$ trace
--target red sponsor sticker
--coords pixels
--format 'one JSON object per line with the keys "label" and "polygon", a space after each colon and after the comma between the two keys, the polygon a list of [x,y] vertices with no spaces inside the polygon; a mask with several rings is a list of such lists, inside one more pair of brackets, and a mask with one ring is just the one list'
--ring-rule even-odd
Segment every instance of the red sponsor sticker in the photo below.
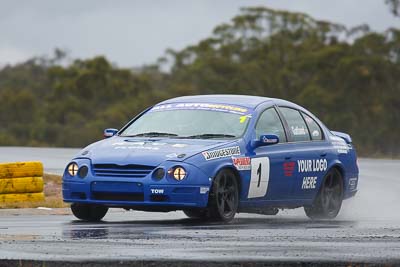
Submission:
{"label": "red sponsor sticker", "polygon": [[251,168],[251,158],[249,157],[240,157],[236,158],[232,158],[233,163],[237,170],[250,170]]}
{"label": "red sponsor sticker", "polygon": [[287,176],[292,176],[293,174],[293,172],[295,168],[295,162],[293,161],[291,162],[285,162],[283,165],[284,175]]}

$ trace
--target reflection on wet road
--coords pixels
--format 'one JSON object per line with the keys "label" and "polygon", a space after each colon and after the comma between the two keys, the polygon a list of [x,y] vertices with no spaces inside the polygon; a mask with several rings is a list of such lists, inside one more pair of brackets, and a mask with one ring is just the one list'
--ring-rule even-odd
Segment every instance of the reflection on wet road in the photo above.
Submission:
{"label": "reflection on wet road", "polygon": [[199,221],[188,219],[179,211],[165,214],[116,210],[108,213],[103,223],[85,223],[77,221],[70,215],[39,215],[3,216],[0,225],[0,257],[45,260],[137,260],[152,259],[175,260],[183,259],[190,260],[212,260],[247,261],[251,260],[320,261],[337,261],[354,262],[400,260],[400,220],[356,220],[310,221],[299,211],[288,211],[276,216],[241,214],[230,224],[203,223]]}

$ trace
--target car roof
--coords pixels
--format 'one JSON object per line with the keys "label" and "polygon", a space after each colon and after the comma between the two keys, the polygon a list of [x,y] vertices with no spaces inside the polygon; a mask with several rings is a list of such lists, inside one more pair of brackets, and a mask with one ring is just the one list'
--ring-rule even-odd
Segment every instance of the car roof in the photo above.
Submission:
{"label": "car roof", "polygon": [[254,109],[259,105],[265,102],[275,100],[272,98],[262,97],[258,96],[242,95],[214,94],[216,95],[202,95],[186,96],[178,97],[166,100],[158,104],[184,103],[191,103],[195,102],[198,103],[233,104],[245,107]]}

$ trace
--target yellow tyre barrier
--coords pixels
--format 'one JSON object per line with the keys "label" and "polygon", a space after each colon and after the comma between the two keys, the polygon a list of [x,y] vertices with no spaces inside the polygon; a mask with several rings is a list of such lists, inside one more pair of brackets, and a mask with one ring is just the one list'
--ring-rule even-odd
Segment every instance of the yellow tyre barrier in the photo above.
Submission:
{"label": "yellow tyre barrier", "polygon": [[18,162],[14,163],[6,163],[0,164],[0,179],[18,178],[23,177],[39,177],[43,176],[43,164],[40,162]]}
{"label": "yellow tyre barrier", "polygon": [[0,180],[0,194],[21,193],[36,193],[43,192],[43,178],[41,177],[25,177],[23,178],[1,179]]}
{"label": "yellow tyre barrier", "polygon": [[1,194],[0,197],[0,203],[6,203],[25,202],[35,202],[44,201],[44,193],[26,193],[24,194]]}

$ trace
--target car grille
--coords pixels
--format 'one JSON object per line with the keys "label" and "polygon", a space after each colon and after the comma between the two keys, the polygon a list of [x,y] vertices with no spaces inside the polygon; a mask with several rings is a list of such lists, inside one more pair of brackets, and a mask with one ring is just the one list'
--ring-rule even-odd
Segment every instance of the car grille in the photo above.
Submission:
{"label": "car grille", "polygon": [[154,166],[138,165],[131,164],[127,165],[105,164],[94,164],[93,169],[95,176],[108,177],[116,177],[139,178],[143,178],[154,170],[155,168]]}

